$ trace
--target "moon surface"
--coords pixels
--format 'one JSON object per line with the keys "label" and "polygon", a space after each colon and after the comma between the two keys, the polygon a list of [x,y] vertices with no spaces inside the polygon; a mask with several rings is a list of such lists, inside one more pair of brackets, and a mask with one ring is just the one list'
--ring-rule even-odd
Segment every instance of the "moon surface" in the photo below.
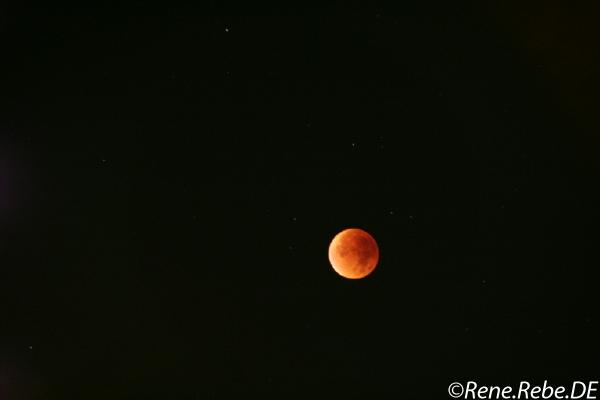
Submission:
{"label": "moon surface", "polygon": [[371,273],[377,265],[379,258],[379,250],[376,240],[367,232],[358,228],[350,228],[344,230],[336,235],[331,242],[329,248],[329,260],[334,270],[343,277],[350,279],[360,279],[365,277]]}

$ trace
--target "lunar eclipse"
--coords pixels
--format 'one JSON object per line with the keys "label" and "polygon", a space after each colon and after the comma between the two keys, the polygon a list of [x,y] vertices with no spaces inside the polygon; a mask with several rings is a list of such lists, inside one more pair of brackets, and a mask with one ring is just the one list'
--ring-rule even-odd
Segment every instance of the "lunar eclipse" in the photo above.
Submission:
{"label": "lunar eclipse", "polygon": [[360,279],[369,275],[376,268],[379,258],[379,250],[376,240],[367,232],[358,228],[349,228],[337,234],[330,243],[329,250],[329,260],[334,270],[343,277],[349,279]]}

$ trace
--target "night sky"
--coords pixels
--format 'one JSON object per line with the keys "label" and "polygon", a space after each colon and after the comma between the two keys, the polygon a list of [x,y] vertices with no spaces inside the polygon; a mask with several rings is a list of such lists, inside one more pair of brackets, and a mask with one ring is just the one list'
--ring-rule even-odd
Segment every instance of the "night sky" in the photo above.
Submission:
{"label": "night sky", "polygon": [[[459,7],[455,2],[390,4],[349,2],[308,7],[204,4],[184,7],[151,5],[61,8],[14,1],[0,4],[0,399],[219,399],[223,398],[308,399],[448,398],[448,383],[469,380],[498,385],[526,379],[559,383],[600,377],[598,290],[600,198],[599,56],[597,10],[552,1]],[[364,280],[347,280],[333,272],[326,255],[332,236],[348,226],[364,228],[376,238],[382,255],[377,269]]]}

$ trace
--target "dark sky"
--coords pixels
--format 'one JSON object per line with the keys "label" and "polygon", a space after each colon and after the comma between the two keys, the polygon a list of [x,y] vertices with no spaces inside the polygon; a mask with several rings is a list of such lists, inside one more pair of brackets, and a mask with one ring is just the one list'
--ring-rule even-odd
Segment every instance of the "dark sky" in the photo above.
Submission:
{"label": "dark sky", "polygon": [[[196,7],[156,6],[55,8],[10,1],[0,11],[0,399],[218,399],[222,398],[307,399],[446,398],[450,382],[472,380],[496,386],[526,379],[559,383],[598,378],[599,334],[598,294],[599,146],[597,113],[598,29],[592,10],[550,2],[471,7],[417,2],[395,6],[351,2],[300,8],[204,5]],[[377,238],[382,256],[378,267],[370,277],[355,282],[336,275],[326,259],[331,237],[346,227],[361,227]]]}

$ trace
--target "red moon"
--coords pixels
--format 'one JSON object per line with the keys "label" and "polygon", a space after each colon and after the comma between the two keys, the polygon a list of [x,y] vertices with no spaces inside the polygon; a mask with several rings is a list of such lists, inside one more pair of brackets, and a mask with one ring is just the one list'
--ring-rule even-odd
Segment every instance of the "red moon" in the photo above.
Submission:
{"label": "red moon", "polygon": [[335,271],[340,275],[349,279],[360,279],[365,277],[371,273],[377,265],[379,258],[379,248],[374,238],[364,230],[356,228],[351,228],[344,230],[336,235],[331,242],[328,254],[330,263]]}

